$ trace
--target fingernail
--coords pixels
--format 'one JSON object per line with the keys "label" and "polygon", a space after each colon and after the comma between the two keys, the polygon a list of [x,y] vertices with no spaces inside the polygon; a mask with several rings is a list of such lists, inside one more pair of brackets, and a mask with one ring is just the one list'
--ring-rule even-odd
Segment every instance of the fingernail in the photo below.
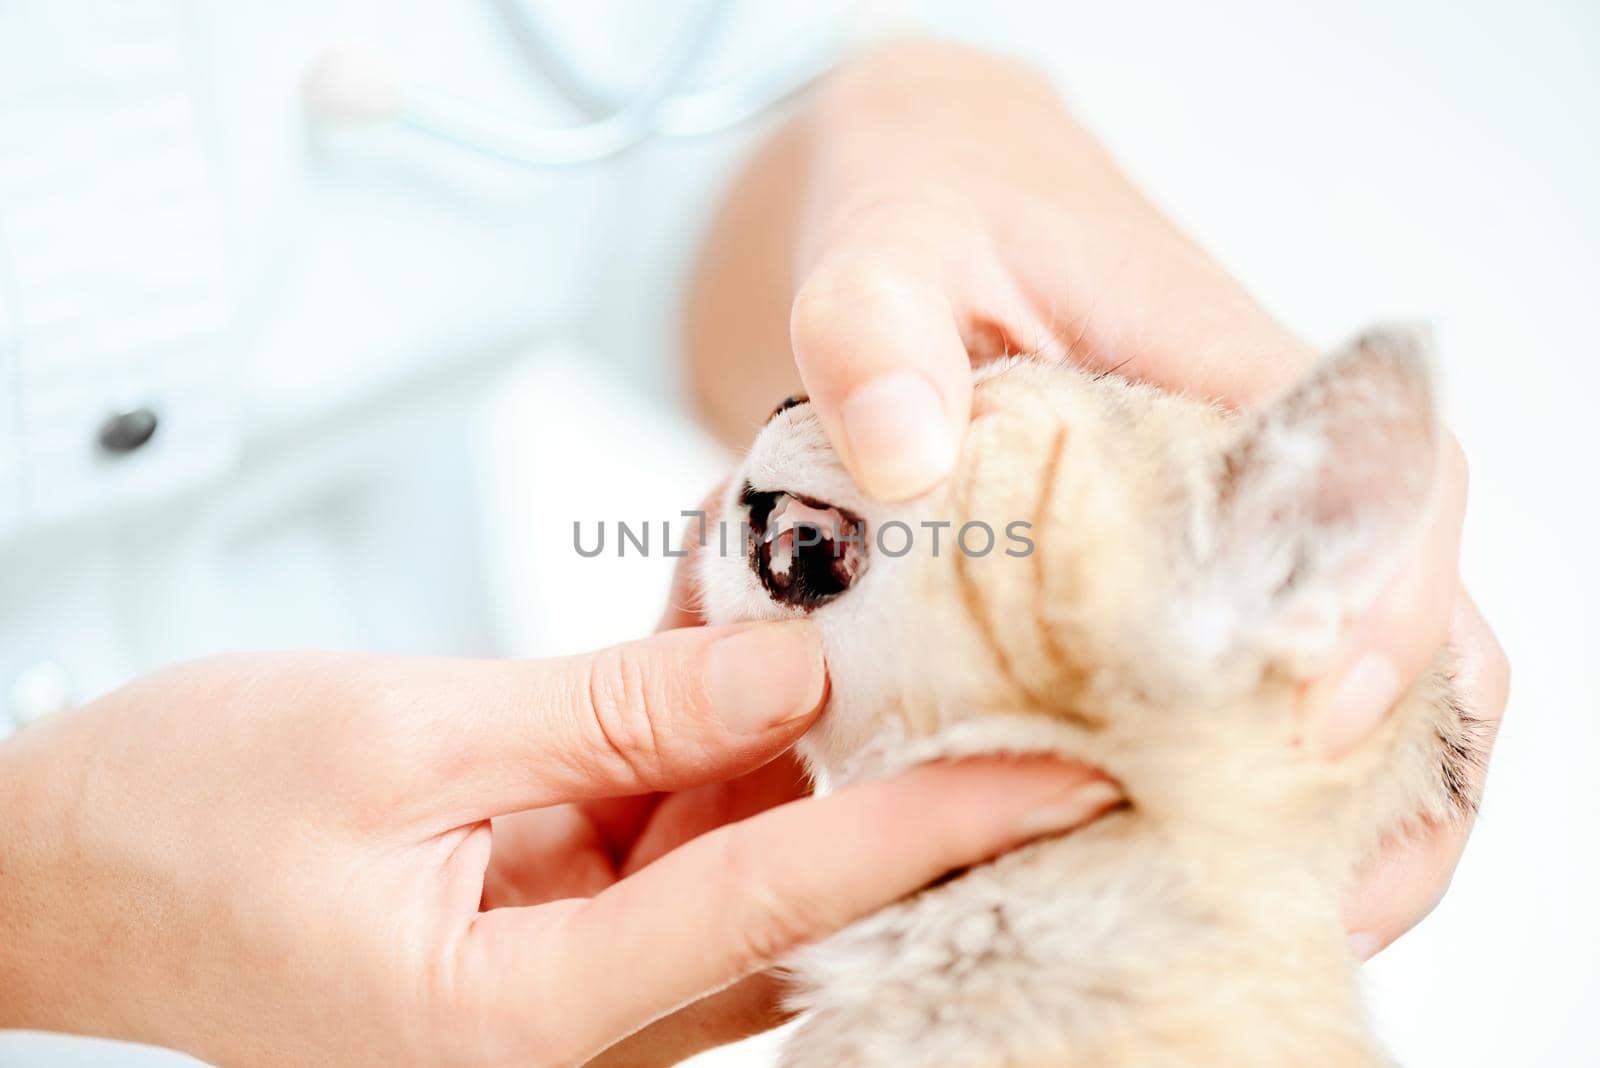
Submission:
{"label": "fingernail", "polygon": [[1319,714],[1320,750],[1326,758],[1336,758],[1349,752],[1386,716],[1402,695],[1403,685],[1393,664],[1377,653],[1366,653],[1356,660],[1333,686]]}
{"label": "fingernail", "polygon": [[1118,803],[1122,797],[1121,791],[1112,783],[1103,779],[1095,779],[1087,782],[1076,782],[1065,795],[1056,798],[1030,811],[1019,824],[1019,834],[1028,839],[1066,832],[1074,829]]}
{"label": "fingernail", "polygon": [[1365,932],[1357,932],[1347,935],[1347,945],[1350,953],[1358,962],[1365,962],[1375,955],[1382,947],[1380,940],[1375,935]]}
{"label": "fingernail", "polygon": [[841,419],[863,490],[879,499],[898,500],[920,493],[951,472],[959,444],[939,395],[929,380],[916,373],[895,373],[868,381],[849,394],[841,408]]}
{"label": "fingernail", "polygon": [[821,704],[827,681],[820,640],[812,623],[802,620],[750,625],[716,641],[706,653],[705,683],[712,710],[726,726],[738,733],[763,733],[789,721],[809,716]]}

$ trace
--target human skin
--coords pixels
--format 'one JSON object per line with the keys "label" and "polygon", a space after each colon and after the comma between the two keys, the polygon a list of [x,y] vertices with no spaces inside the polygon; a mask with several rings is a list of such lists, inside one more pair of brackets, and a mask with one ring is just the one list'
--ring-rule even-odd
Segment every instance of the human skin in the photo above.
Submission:
{"label": "human skin", "polygon": [[[593,654],[539,662],[440,660],[306,653],[232,655],[164,670],[0,745],[0,1027],[63,1030],[169,1045],[220,1064],[575,1065],[683,1004],[760,972],[793,946],[820,937],[956,868],[1090,819],[1117,797],[1091,770],[1049,761],[977,761],[926,768],[893,781],[801,800],[796,766],[780,757],[817,714],[827,684],[818,641],[808,623],[680,630]],[[675,1049],[696,1044],[693,1013],[677,1015]]]}
{"label": "human skin", "polygon": [[[685,343],[693,391],[708,422],[730,442],[745,443],[777,397],[803,388],[815,404],[835,447],[863,489],[887,500],[915,495],[949,472],[970,411],[972,358],[1034,351],[1245,408],[1288,389],[1316,354],[1265,312],[1243,288],[1144,198],[1039,75],[1016,63],[951,43],[914,39],[883,46],[843,66],[805,109],[758,152],[732,188],[710,235],[688,308]],[[1449,642],[1467,709],[1493,734],[1505,709],[1510,675],[1506,658],[1458,578],[1458,548],[1465,500],[1466,462],[1453,438],[1443,443],[1443,475],[1409,554],[1377,602],[1350,630],[1335,670],[1304,685],[1301,715],[1330,761],[1353,748]],[[1385,849],[1348,908],[1352,950],[1367,958],[1419,921],[1441,897],[1467,840],[1464,827],[1428,828]]]}

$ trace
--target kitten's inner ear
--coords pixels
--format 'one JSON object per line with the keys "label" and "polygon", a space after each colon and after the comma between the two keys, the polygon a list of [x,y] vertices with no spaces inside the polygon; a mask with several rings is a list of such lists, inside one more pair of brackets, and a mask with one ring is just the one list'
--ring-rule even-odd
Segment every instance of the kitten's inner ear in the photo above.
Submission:
{"label": "kitten's inner ear", "polygon": [[1319,655],[1335,642],[1344,623],[1376,598],[1427,511],[1439,469],[1439,428],[1428,364],[1430,345],[1420,329],[1388,328],[1371,330],[1323,360],[1307,380],[1265,410],[1225,459],[1219,487],[1215,534],[1208,566],[1208,595],[1233,601],[1229,614],[1244,633],[1237,636],[1279,654]]}

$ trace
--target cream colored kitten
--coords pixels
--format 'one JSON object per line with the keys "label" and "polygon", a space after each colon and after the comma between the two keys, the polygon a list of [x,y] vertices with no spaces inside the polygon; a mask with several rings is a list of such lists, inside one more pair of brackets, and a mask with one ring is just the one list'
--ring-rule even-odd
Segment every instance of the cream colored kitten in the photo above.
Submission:
{"label": "cream colored kitten", "polygon": [[1348,621],[1378,595],[1424,510],[1438,464],[1438,425],[1418,337],[1375,330],[1324,361],[1298,389],[1257,415],[1243,415],[1112,377],[1023,358],[982,370],[957,475],[911,503],[869,501],[849,480],[809,403],[786,404],[763,430],[729,490],[722,518],[755,528],[748,550],[707,551],[699,568],[705,610],[713,623],[808,613],[823,633],[833,684],[828,709],[803,746],[817,772],[834,785],[952,754],[1046,750],[1098,765],[1121,785],[1128,804],[1078,832],[1025,848],[930,888],[797,955],[795,1004],[809,1013],[784,1055],[792,1068],[979,1066],[1373,1065],[1387,1063],[1364,1022],[1339,911],[1356,871],[1385,834],[1419,818],[1460,819],[1472,809],[1473,728],[1452,700],[1444,656],[1359,751],[1335,763],[1318,755],[1295,703],[1300,682],[1328,662]]}

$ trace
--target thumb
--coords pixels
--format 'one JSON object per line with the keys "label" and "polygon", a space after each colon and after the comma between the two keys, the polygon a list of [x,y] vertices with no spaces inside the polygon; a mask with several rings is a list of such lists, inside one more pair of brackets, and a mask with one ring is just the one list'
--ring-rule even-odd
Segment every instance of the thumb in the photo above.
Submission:
{"label": "thumb", "polygon": [[563,1054],[580,1060],[675,1008],[773,964],[786,954],[928,884],[952,870],[987,859],[1036,837],[1071,830],[1116,805],[1120,793],[1092,769],[1037,758],[1024,760],[989,759],[919,767],[897,778],[854,785],[830,795],[795,801],[698,837],[592,898],[480,913],[461,945],[460,972],[470,997],[484,999],[496,1018],[525,1018],[528,1005],[544,1006],[543,1020],[563,1020]]}
{"label": "thumb", "polygon": [[414,669],[430,677],[409,680],[414,702],[438,709],[460,709],[460,715],[434,715],[442,729],[430,733],[424,760],[426,779],[415,792],[431,798],[432,814],[455,825],[546,805],[675,790],[728,779],[763,765],[795,742],[819,713],[827,685],[820,640],[809,621],[790,621],[679,629],[586,654],[544,661],[447,661]]}
{"label": "thumb", "polygon": [[952,471],[969,413],[972,392],[970,361],[948,298],[934,282],[901,266],[876,257],[854,254],[823,261],[796,294],[791,317],[791,340],[799,373],[835,448],[861,489],[885,501],[902,499],[924,491]]}
{"label": "thumb", "polygon": [[1358,621],[1347,652],[1338,670],[1309,684],[1301,701],[1323,754],[1334,760],[1354,749],[1377,725],[1432,663],[1445,643],[1458,588],[1459,548],[1465,505],[1467,478],[1465,456],[1453,436],[1445,437],[1440,468],[1424,520],[1397,573],[1376,604]]}

